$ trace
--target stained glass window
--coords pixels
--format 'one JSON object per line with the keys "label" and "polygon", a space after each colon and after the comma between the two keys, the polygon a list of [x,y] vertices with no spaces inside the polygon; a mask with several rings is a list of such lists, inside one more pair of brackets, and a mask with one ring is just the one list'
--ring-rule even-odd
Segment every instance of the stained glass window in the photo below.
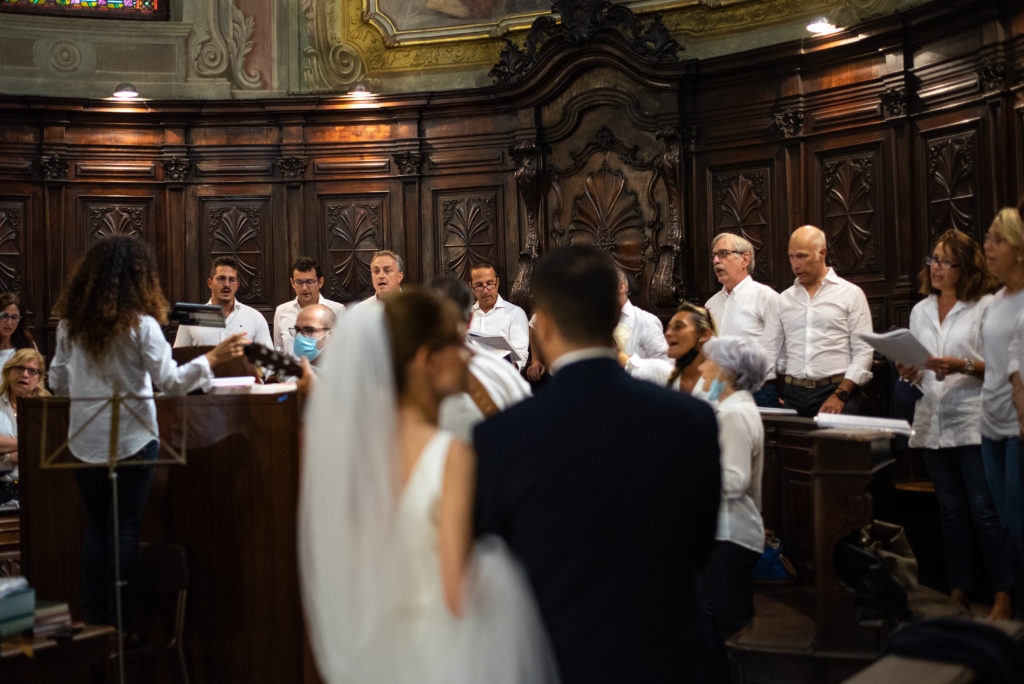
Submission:
{"label": "stained glass window", "polygon": [[48,14],[53,15],[99,17],[118,19],[147,19],[164,20],[168,18],[168,8],[170,0],[0,0],[0,10],[29,14]]}

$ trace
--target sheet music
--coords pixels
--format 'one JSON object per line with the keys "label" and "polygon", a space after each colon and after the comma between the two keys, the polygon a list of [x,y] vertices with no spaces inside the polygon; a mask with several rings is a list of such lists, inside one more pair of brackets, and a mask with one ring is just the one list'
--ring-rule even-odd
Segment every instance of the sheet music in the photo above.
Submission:
{"label": "sheet music", "polygon": [[514,364],[518,364],[521,360],[521,358],[512,347],[507,339],[501,335],[490,335],[484,334],[474,331],[468,331],[467,337],[484,346],[496,351],[501,352],[502,356],[508,356]]}
{"label": "sheet music", "polygon": [[843,414],[831,414],[819,413],[814,419],[819,428],[874,429],[890,431],[897,434],[908,436],[912,434],[912,427],[906,420],[889,418]]}
{"label": "sheet music", "polygon": [[934,356],[905,327],[881,334],[860,332],[854,333],[887,358],[897,363],[914,366],[922,370],[928,358]]}

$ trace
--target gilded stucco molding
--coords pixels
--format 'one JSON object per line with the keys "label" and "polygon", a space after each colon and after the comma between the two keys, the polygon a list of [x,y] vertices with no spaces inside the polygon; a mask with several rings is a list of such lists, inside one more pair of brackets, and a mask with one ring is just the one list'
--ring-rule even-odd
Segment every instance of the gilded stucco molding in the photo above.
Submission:
{"label": "gilded stucco molding", "polygon": [[[363,61],[358,52],[338,39],[336,31],[338,24],[338,0],[302,0],[302,10],[306,20],[306,29],[309,43],[303,52],[307,62],[304,67],[304,75],[307,87],[313,92],[335,92],[346,89],[360,79],[365,73]],[[349,2],[349,6],[356,6],[359,0]]]}
{"label": "gilded stucco molding", "polygon": [[227,77],[237,89],[256,90],[263,88],[263,78],[257,70],[246,68],[245,59],[252,48],[251,38],[254,27],[254,17],[246,17],[235,5],[233,0],[210,0],[206,14],[207,26],[202,38],[193,43],[191,49],[192,62],[197,74],[204,77]]}

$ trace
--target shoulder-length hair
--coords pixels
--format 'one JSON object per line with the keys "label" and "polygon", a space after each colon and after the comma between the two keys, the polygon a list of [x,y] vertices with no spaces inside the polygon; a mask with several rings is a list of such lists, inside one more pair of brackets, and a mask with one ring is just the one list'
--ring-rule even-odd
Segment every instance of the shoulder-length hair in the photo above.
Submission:
{"label": "shoulder-length hair", "polygon": [[[959,277],[956,284],[956,299],[963,301],[975,301],[988,294],[997,290],[999,286],[998,280],[988,272],[983,250],[975,240],[965,233],[956,229],[950,229],[940,236],[933,247],[932,252],[944,245],[948,250],[953,262],[959,270]],[[930,267],[926,264],[919,273],[919,292],[923,295],[940,294],[931,284]]]}
{"label": "shoulder-length hair", "polygon": [[135,238],[118,236],[101,239],[91,247],[66,284],[54,309],[54,313],[66,322],[69,340],[80,344],[94,358],[99,358],[117,336],[136,326],[140,317],[146,315],[152,316],[161,324],[166,324],[168,304],[160,288],[154,254],[148,245]]}
{"label": "shoulder-length hair", "polygon": [[9,398],[11,393],[11,384],[9,378],[9,371],[15,366],[24,365],[30,360],[35,360],[39,366],[40,374],[39,382],[32,396],[49,396],[50,392],[45,387],[46,370],[45,357],[35,349],[30,347],[17,350],[4,364],[0,373],[0,397]]}
{"label": "shoulder-length hair", "polygon": [[12,305],[18,307],[20,318],[17,326],[11,337],[11,346],[16,349],[21,349],[29,347],[35,348],[35,342],[33,337],[27,328],[26,317],[18,295],[12,292],[4,292],[0,294],[0,311]]}

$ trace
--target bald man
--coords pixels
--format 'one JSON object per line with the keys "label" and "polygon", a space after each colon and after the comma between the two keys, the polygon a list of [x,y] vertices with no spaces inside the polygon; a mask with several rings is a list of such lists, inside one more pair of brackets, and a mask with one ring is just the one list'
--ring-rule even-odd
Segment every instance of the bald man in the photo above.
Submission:
{"label": "bald man", "polygon": [[813,416],[819,413],[856,413],[859,388],[871,379],[872,348],[855,336],[854,332],[872,332],[872,323],[866,297],[859,287],[840,277],[826,263],[826,235],[818,228],[807,224],[791,233],[788,255],[796,282],[781,294],[779,308],[784,340],[784,404],[804,416]]}
{"label": "bald man", "polygon": [[294,340],[292,350],[297,357],[305,358],[314,363],[317,361],[323,349],[329,340],[337,321],[336,313],[328,306],[321,304],[311,304],[302,308],[297,317],[294,326],[290,331]]}

